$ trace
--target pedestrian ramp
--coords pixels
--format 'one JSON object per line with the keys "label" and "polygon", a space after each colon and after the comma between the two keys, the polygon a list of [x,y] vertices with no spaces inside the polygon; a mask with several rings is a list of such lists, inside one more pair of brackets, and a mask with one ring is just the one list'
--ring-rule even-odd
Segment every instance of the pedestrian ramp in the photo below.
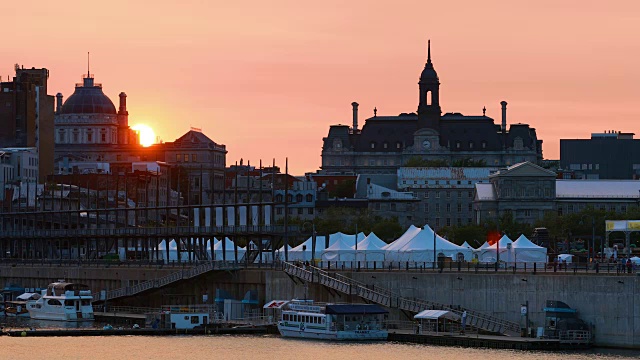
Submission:
{"label": "pedestrian ramp", "polygon": [[505,320],[483,313],[462,307],[442,304],[425,300],[406,298],[388,289],[359,282],[349,277],[335,273],[330,273],[324,270],[311,266],[302,267],[285,261],[282,268],[285,273],[309,283],[316,283],[344,294],[357,296],[367,301],[379,304],[392,309],[399,309],[407,312],[418,313],[424,310],[447,310],[462,316],[466,310],[466,325],[488,332],[512,336],[520,336],[520,324]]}

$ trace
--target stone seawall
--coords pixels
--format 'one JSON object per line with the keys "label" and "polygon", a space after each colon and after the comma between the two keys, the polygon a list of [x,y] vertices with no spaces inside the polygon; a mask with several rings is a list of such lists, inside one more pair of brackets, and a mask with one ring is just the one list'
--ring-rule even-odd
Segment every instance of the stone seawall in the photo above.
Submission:
{"label": "stone seawall", "polygon": [[[640,276],[573,275],[545,274],[496,274],[372,272],[340,272],[364,283],[391,289],[402,296],[420,298],[449,305],[457,305],[491,314],[511,321],[525,323],[520,314],[520,306],[528,300],[530,323],[533,327],[544,326],[544,314],[543,309],[547,300],[559,300],[578,310],[578,315],[586,322],[594,326],[596,345],[617,347],[640,348]],[[295,284],[288,276],[281,272],[270,272],[266,277],[266,294],[268,299],[286,299],[294,297],[300,298],[304,296],[304,286]],[[309,297],[321,301],[348,301],[343,297],[331,295],[326,288],[314,284],[308,286]],[[398,317],[403,315],[393,312]]]}

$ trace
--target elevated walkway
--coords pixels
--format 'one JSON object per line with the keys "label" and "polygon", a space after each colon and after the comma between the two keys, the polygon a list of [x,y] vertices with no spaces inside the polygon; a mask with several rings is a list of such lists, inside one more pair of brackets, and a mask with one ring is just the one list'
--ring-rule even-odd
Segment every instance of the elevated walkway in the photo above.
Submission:
{"label": "elevated walkway", "polygon": [[520,325],[515,323],[472,310],[459,307],[454,307],[425,300],[405,298],[387,289],[379,287],[371,288],[366,284],[357,281],[351,278],[338,274],[330,274],[325,271],[311,266],[304,268],[285,262],[282,268],[289,275],[310,283],[316,283],[348,295],[355,295],[365,300],[382,305],[389,308],[396,308],[407,312],[418,313],[424,310],[448,310],[461,316],[465,310],[467,317],[466,324],[475,328],[494,333],[512,336],[520,336]]}
{"label": "elevated walkway", "polygon": [[184,280],[193,278],[214,270],[222,271],[229,270],[238,270],[242,268],[241,263],[220,261],[210,261],[185,269],[180,270],[163,277],[139,283],[133,286],[116,289],[104,293],[98,292],[93,294],[94,303],[108,301],[136,295],[146,291],[163,287]]}

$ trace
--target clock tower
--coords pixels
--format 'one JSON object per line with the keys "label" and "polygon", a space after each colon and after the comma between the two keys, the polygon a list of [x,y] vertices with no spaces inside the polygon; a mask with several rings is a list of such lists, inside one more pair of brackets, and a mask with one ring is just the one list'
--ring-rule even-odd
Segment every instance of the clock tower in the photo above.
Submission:
{"label": "clock tower", "polygon": [[425,128],[430,128],[439,131],[439,127],[441,112],[439,101],[439,79],[431,60],[430,47],[430,39],[428,42],[428,55],[427,62],[421,74],[419,82],[419,104],[417,114],[418,112],[418,129]]}

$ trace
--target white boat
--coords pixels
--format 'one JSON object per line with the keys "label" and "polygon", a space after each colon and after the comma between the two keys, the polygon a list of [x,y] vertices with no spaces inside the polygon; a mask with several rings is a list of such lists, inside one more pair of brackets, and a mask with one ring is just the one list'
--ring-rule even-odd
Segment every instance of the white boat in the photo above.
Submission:
{"label": "white boat", "polygon": [[388,336],[385,319],[388,312],[377,305],[363,304],[316,304],[309,300],[292,300],[282,312],[278,327],[280,334],[285,337],[290,337],[310,339],[362,341],[386,340]]}
{"label": "white boat", "polygon": [[90,289],[85,285],[61,281],[49,284],[46,290],[42,290],[42,295],[39,299],[27,301],[27,309],[31,319],[64,321],[94,321],[94,316],[92,303],[92,295]]}

